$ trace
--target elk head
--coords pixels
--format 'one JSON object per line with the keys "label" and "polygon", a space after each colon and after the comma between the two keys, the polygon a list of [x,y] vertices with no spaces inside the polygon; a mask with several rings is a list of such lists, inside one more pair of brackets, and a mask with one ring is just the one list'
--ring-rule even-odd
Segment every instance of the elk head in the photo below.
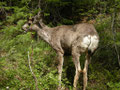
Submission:
{"label": "elk head", "polygon": [[27,31],[32,32],[37,32],[40,28],[40,24],[35,22],[35,18],[33,17],[29,19],[28,20],[22,27],[22,28],[25,32],[29,32]]}

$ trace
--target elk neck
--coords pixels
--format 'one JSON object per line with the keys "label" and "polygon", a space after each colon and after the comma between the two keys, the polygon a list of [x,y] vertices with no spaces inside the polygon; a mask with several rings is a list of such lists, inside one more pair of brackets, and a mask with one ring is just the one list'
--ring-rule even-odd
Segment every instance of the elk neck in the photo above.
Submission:
{"label": "elk neck", "polygon": [[50,30],[47,28],[36,28],[38,29],[37,32],[40,37],[45,41],[50,44],[51,44],[50,40],[51,42],[51,30]]}

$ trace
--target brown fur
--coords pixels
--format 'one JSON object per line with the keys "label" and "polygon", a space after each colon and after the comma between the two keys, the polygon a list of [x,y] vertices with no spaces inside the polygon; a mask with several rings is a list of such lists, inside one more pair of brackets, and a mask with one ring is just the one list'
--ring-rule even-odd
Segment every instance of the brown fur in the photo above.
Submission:
{"label": "brown fur", "polygon": [[[72,25],[65,25],[59,26],[52,28],[51,28],[47,26],[41,22],[42,23],[38,23],[42,26],[40,27],[36,24],[32,24],[31,21],[28,21],[28,23],[26,23],[23,27],[24,30],[35,31],[37,32],[39,36],[49,44],[51,45],[51,46],[56,52],[58,56],[59,63],[58,68],[59,78],[58,76],[59,82],[59,87],[61,87],[61,83],[62,69],[63,64],[64,60],[63,55],[64,57],[64,53],[68,53],[72,55],[72,58],[75,65],[76,70],[76,74],[75,74],[73,86],[76,88],[80,73],[83,72],[83,83],[84,85],[83,90],[85,90],[87,85],[87,75],[88,65],[90,60],[90,56],[88,52],[88,48],[84,48],[81,46],[81,42],[83,42],[84,37],[88,36],[88,35],[92,36],[96,36],[99,42],[99,37],[93,25],[91,24],[84,23],[80,24]],[[86,59],[85,63],[84,68],[85,69],[81,70],[79,59],[80,55],[84,52],[86,53]],[[31,23],[31,25],[27,24],[30,23]],[[94,51],[97,47],[93,50]]]}

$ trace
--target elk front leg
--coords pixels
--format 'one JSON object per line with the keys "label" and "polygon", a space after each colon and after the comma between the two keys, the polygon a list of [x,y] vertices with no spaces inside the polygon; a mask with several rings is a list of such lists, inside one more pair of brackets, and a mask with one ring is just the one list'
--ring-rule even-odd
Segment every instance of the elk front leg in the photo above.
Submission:
{"label": "elk front leg", "polygon": [[61,87],[61,83],[62,71],[63,64],[64,60],[63,55],[61,52],[56,53],[58,54],[58,58],[59,62],[58,67],[58,74],[59,74],[58,78],[59,82],[59,86],[58,89],[62,88]]}
{"label": "elk front leg", "polygon": [[86,59],[83,71],[83,90],[86,90],[87,84],[87,79],[88,81],[87,75],[88,67],[90,59],[90,57],[87,52],[86,57]]}

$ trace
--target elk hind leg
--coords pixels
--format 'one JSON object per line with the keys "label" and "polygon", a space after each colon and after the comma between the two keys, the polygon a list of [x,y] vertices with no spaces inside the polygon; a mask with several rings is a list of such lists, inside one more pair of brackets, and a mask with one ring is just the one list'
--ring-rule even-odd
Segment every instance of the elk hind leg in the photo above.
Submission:
{"label": "elk hind leg", "polygon": [[75,87],[73,88],[76,88],[78,81],[81,70],[79,59],[80,55],[79,53],[74,52],[74,51],[73,49],[72,55],[72,59],[75,65],[76,72],[75,73],[73,86]]}
{"label": "elk hind leg", "polygon": [[88,53],[86,55],[85,66],[84,64],[83,75],[83,90],[86,90],[87,84],[87,79],[88,81],[87,75],[88,67],[90,59],[90,57]]}

